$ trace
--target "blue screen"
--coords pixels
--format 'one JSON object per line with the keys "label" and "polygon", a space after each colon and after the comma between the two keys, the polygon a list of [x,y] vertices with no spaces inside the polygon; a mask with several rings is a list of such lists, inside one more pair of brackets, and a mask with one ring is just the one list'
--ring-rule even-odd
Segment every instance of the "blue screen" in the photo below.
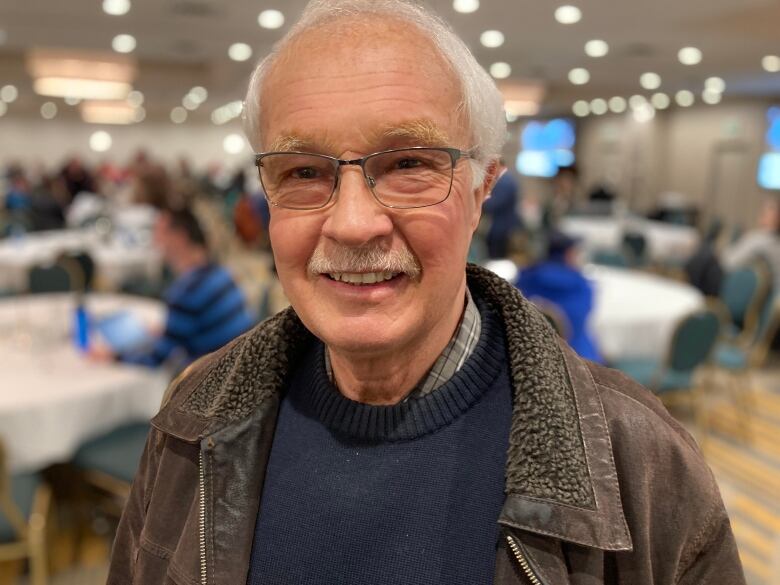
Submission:
{"label": "blue screen", "polygon": [[766,142],[769,151],[763,154],[759,162],[757,179],[760,186],[765,189],[780,190],[780,107],[771,107],[767,113],[767,119],[768,127],[766,135]]}
{"label": "blue screen", "polygon": [[572,165],[575,159],[573,151],[575,143],[575,130],[574,125],[570,120],[560,118],[547,121],[532,121],[527,124],[521,133],[520,142],[520,151],[516,160],[516,170],[523,175],[537,177],[552,177],[556,175],[559,168]]}

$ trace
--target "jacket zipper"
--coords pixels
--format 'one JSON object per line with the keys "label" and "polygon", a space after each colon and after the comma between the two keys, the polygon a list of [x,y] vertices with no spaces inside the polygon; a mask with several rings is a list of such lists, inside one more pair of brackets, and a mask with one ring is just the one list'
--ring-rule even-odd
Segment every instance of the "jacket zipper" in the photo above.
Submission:
{"label": "jacket zipper", "polygon": [[202,449],[199,453],[199,539],[200,561],[200,585],[207,585],[206,552],[206,518],[205,485],[205,477],[203,455]]}
{"label": "jacket zipper", "polygon": [[509,547],[522,571],[533,585],[543,585],[542,582],[531,567],[527,558],[524,554],[520,546],[514,538],[510,535],[506,533],[506,537]]}

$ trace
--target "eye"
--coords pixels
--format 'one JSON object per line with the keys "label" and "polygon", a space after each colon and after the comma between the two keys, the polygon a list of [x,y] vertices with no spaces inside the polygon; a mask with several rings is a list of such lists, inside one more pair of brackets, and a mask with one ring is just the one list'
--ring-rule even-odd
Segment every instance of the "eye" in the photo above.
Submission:
{"label": "eye", "polygon": [[298,179],[313,179],[318,178],[320,174],[319,170],[313,167],[298,167],[300,168],[293,169],[291,173],[291,177]]}
{"label": "eye", "polygon": [[396,162],[396,168],[401,169],[410,169],[417,168],[424,165],[424,162],[418,158],[407,157],[400,159]]}

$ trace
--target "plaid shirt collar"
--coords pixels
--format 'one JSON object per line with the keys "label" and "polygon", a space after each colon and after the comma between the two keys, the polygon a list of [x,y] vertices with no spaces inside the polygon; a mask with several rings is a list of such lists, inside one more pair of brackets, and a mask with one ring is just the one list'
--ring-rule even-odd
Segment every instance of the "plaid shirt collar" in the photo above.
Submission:
{"label": "plaid shirt collar", "polygon": [[[476,346],[481,330],[481,316],[468,288],[466,288],[465,306],[461,320],[455,334],[439,356],[428,373],[409,394],[405,399],[417,398],[427,395],[443,385],[461,368]],[[333,374],[328,352],[326,349],[325,354],[325,365],[327,374],[331,382],[334,382]]]}

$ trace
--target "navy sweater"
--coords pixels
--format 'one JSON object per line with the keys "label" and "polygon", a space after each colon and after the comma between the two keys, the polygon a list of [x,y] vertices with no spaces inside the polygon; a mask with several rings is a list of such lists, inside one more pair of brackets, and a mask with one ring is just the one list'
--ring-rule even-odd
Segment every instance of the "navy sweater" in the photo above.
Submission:
{"label": "navy sweater", "polygon": [[501,327],[494,315],[482,310],[483,328],[475,351],[452,379],[429,395],[390,406],[371,406],[346,399],[330,384],[325,371],[323,345],[315,343],[301,363],[282,402],[257,519],[248,580],[248,584],[332,584],[345,585],[426,584],[469,585],[490,583],[493,579],[498,533],[497,521],[504,498],[504,468],[511,420],[512,400]]}

